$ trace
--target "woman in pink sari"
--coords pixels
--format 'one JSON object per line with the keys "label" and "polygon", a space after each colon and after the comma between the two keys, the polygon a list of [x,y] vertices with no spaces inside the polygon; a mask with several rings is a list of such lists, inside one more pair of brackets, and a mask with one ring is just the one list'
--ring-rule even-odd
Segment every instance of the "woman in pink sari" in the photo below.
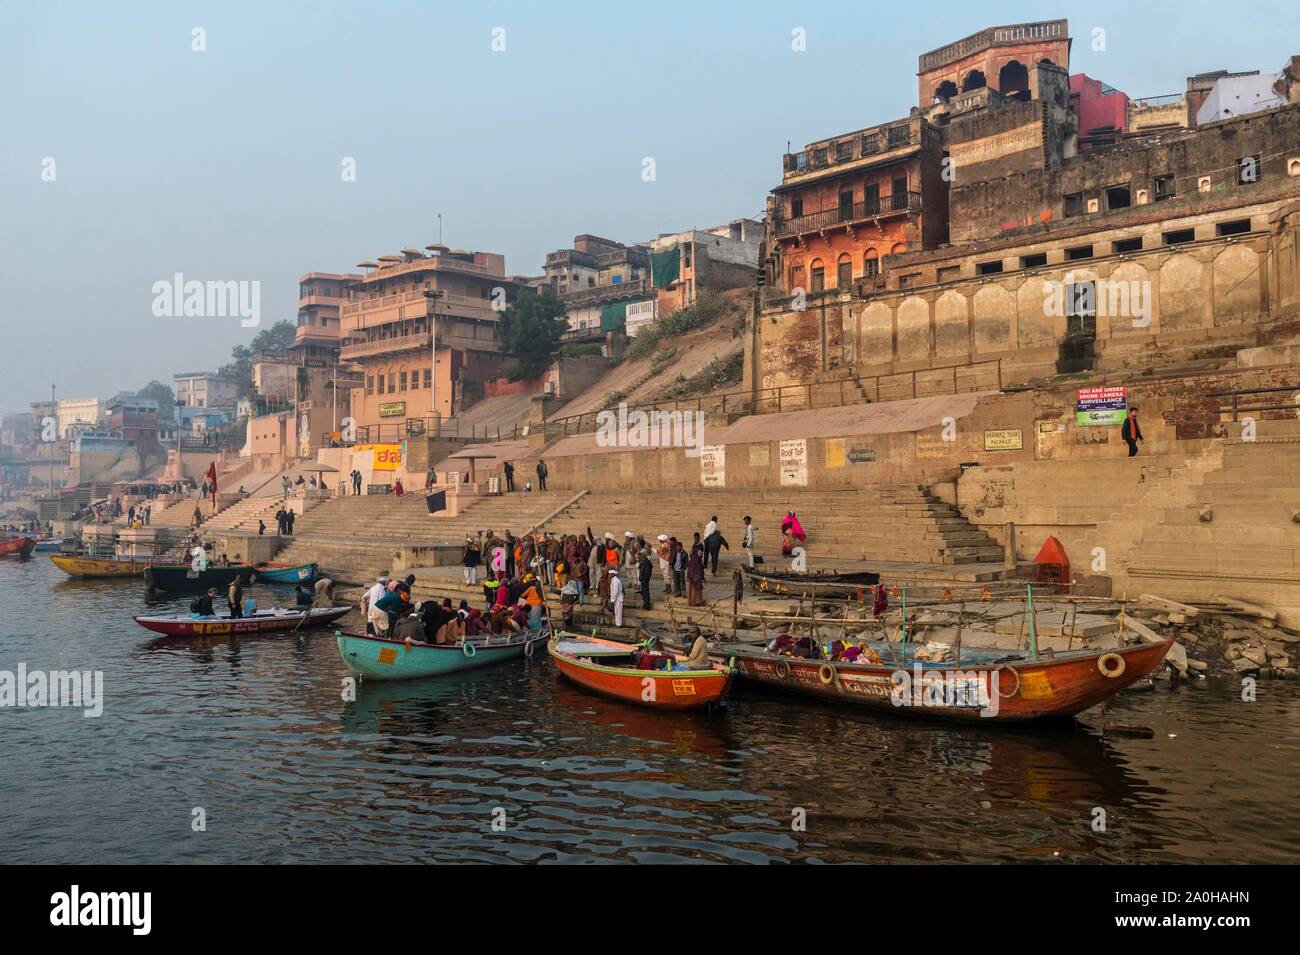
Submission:
{"label": "woman in pink sari", "polygon": [[794,511],[788,511],[786,517],[781,521],[782,544],[782,555],[790,556],[796,543],[803,543],[806,539],[806,535]]}

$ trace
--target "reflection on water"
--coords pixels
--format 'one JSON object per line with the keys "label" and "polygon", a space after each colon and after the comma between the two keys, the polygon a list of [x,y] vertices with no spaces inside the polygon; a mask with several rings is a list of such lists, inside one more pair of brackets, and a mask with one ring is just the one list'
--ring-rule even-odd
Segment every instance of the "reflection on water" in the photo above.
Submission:
{"label": "reflection on water", "polygon": [[[355,702],[343,701],[344,670],[329,633],[174,641],[156,639],[129,619],[145,607],[140,581],[71,582],[43,558],[0,565],[0,668],[104,670],[105,716],[86,720],[78,710],[0,710],[0,833],[10,862],[451,861],[1220,861],[1293,862],[1300,859],[1300,815],[1294,793],[1300,694],[1294,684],[1262,682],[1258,703],[1241,703],[1227,684],[1213,683],[1125,693],[1104,718],[1152,727],[1154,739],[1103,739],[1099,712],[1062,727],[997,729],[892,718],[739,688],[724,712],[667,715],[597,698],[560,679],[544,657],[428,682],[360,685]],[[254,586],[251,591],[263,607],[292,600],[292,590]],[[1106,832],[1092,831],[1094,807],[1106,810]],[[206,811],[207,832],[190,829],[195,808]],[[188,596],[160,603],[183,612]]]}

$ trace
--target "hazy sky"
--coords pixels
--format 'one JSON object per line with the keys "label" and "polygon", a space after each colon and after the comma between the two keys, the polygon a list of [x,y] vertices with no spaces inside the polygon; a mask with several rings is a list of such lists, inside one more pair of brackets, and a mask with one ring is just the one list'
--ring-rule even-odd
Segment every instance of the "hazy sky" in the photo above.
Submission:
{"label": "hazy sky", "polygon": [[[357,261],[436,241],[439,211],[447,245],[502,252],[511,273],[539,274],[546,254],[584,231],[628,242],[762,212],[786,147],[904,116],[915,103],[917,55],[990,25],[1067,15],[1074,38],[1071,67],[1137,96],[1179,92],[1190,74],[1219,68],[1276,71],[1300,46],[1300,5],[1291,0],[1238,5],[1194,2],[814,3],[626,2],[100,3],[0,0],[0,340],[3,344],[0,411],[25,410],[57,383],[61,397],[106,396],[187,370],[213,368],[256,332],[235,318],[157,318],[152,285],[181,271],[187,279],[261,282],[261,323],[296,316],[297,278],[306,271],[352,271]],[[1106,51],[1091,49],[1093,27],[1106,29]],[[806,52],[790,49],[794,28],[806,30]],[[657,180],[642,181],[644,157],[655,158]],[[206,52],[192,51],[195,27],[206,30]],[[356,180],[341,178],[345,156],[356,161]],[[494,28],[504,28],[505,52],[492,51]]]}

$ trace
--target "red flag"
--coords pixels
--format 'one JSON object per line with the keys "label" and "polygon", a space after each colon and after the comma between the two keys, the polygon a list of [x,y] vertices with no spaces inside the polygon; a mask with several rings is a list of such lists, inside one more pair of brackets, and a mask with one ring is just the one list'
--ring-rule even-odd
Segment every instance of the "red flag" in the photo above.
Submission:
{"label": "red flag", "polygon": [[207,473],[206,478],[210,486],[210,491],[212,498],[213,506],[216,507],[217,491],[217,472],[214,460]]}

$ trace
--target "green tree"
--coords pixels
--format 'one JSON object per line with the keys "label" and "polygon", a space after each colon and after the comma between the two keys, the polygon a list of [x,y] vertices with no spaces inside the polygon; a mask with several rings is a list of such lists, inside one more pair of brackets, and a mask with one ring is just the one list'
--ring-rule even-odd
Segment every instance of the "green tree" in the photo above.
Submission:
{"label": "green tree", "polygon": [[499,341],[503,352],[518,364],[511,380],[519,380],[538,376],[546,370],[558,354],[562,336],[569,327],[564,319],[565,307],[556,295],[548,289],[539,293],[529,292],[521,293],[517,301],[502,311],[498,326]]}
{"label": "green tree", "polygon": [[284,354],[294,342],[296,331],[294,324],[286,320],[280,320],[267,328],[261,329],[248,345],[236,345],[231,352],[232,361],[219,369],[218,375],[238,382],[240,397],[249,397],[253,394],[252,373],[252,360],[262,354]]}
{"label": "green tree", "polygon": [[173,389],[169,386],[157,380],[153,380],[136,392],[140,397],[158,400],[160,420],[164,422],[173,420],[175,416],[175,407],[176,401]]}

